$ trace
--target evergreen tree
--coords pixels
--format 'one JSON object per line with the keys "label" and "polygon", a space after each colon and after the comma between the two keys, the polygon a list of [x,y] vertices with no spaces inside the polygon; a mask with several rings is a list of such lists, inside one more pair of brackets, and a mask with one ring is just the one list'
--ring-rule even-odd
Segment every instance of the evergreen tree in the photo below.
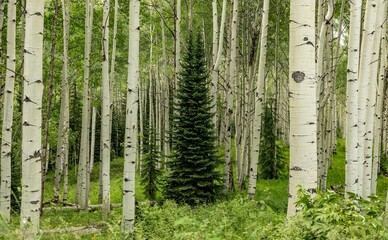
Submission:
{"label": "evergreen tree", "polygon": [[276,136],[275,121],[276,121],[272,105],[274,100],[269,99],[267,103],[264,107],[262,122],[262,127],[260,147],[259,160],[260,177],[264,179],[276,179],[280,177],[286,177],[288,169],[287,167],[287,163],[284,152],[284,148],[281,143],[277,141]]}
{"label": "evergreen tree", "polygon": [[220,191],[220,180],[221,175],[216,169],[219,164],[219,160],[217,156],[216,139],[212,119],[213,115],[211,111],[211,99],[209,91],[209,80],[202,40],[199,33],[194,39],[193,34],[190,34],[187,45],[187,50],[183,57],[182,68],[180,73],[174,109],[173,132],[172,136],[173,146],[173,158],[170,163],[170,173],[167,179],[167,183],[165,193],[167,198],[173,199],[179,203],[185,203],[191,205],[203,203],[213,202]]}
{"label": "evergreen tree", "polygon": [[149,140],[146,149],[144,149],[144,155],[141,178],[141,182],[144,187],[144,193],[149,200],[155,200],[157,191],[158,191],[159,177],[161,175],[161,171],[158,167],[158,163],[160,162],[160,152],[157,145],[157,134],[154,127],[148,127],[147,131],[149,135]]}

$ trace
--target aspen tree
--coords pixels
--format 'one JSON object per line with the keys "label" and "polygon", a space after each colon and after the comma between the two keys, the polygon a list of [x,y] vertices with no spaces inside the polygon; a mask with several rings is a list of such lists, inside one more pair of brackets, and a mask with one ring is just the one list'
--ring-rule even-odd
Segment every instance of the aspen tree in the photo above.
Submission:
{"label": "aspen tree", "polygon": [[307,1],[296,0],[291,2],[290,13],[290,37],[289,68],[290,100],[290,176],[289,185],[288,218],[296,213],[296,208],[295,204],[297,187],[299,185],[313,193],[317,187],[317,145],[316,136],[317,132],[316,89],[315,45],[315,1]]}
{"label": "aspen tree", "polygon": [[229,177],[232,170],[231,151],[232,142],[231,131],[233,114],[234,96],[234,83],[238,80],[237,57],[237,44],[238,40],[237,38],[238,10],[238,0],[233,0],[233,6],[231,24],[230,49],[229,81],[226,82],[226,95],[225,97],[226,101],[225,124],[226,135],[225,136],[225,155],[224,178],[224,193],[230,190],[230,183],[234,180]]}
{"label": "aspen tree", "polygon": [[24,79],[23,92],[22,131],[22,194],[20,218],[20,226],[24,236],[27,238],[37,233],[39,229],[40,212],[41,202],[41,185],[42,171],[41,160],[42,134],[41,130],[42,124],[42,106],[43,84],[42,64],[43,50],[43,38],[44,14],[44,0],[26,0],[26,7],[25,43],[24,52]]}
{"label": "aspen tree", "polygon": [[[373,43],[372,48],[372,55],[370,65],[370,84],[368,94],[366,116],[375,116],[376,112],[375,110],[376,106],[377,77],[378,73],[378,66],[380,54],[381,37],[383,25],[386,20],[386,13],[387,9],[386,0],[378,0],[377,5],[377,9],[375,23],[375,27]],[[376,182],[372,179],[377,179],[377,171],[375,176],[373,176],[373,165],[377,159],[373,159],[373,154],[372,149],[374,140],[373,129],[375,122],[373,117],[372,120],[366,121],[365,152],[365,159],[369,161],[368,175],[364,176],[363,192],[363,196],[367,197],[372,194],[373,190],[372,189]]]}
{"label": "aspen tree", "polygon": [[135,220],[135,179],[136,167],[135,169],[137,146],[137,123],[138,101],[139,65],[140,15],[140,0],[130,0],[129,5],[130,16],[129,23],[129,44],[128,63],[127,97],[126,110],[126,125],[125,129],[124,158],[123,194],[123,209],[122,230],[128,232],[133,232]]}
{"label": "aspen tree", "polygon": [[1,152],[0,156],[1,158],[1,167],[0,202],[0,215],[8,222],[10,221],[11,205],[11,164],[12,160],[11,156],[12,150],[12,134],[13,112],[14,88],[16,64],[16,0],[9,0],[8,5],[7,30],[7,66],[5,84],[4,88],[3,113]]}
{"label": "aspen tree", "polygon": [[[221,20],[219,28],[218,27],[217,1],[215,0],[212,2],[213,24],[213,63],[211,77],[212,77],[211,84],[211,96],[213,97],[212,102],[212,110],[214,114],[213,119],[215,126],[217,126],[217,108],[216,104],[217,102],[219,74],[219,69],[221,61],[222,52],[223,52],[224,39],[224,35],[225,29],[227,1],[223,0],[222,7]],[[221,133],[219,137],[220,139],[222,134]],[[220,124],[220,128],[223,126]],[[218,133],[221,131],[217,131]]]}
{"label": "aspen tree", "polygon": [[180,65],[181,45],[181,0],[174,0],[175,2],[175,43],[175,56],[174,63],[175,61],[174,75],[173,94],[175,94],[175,92],[177,85],[178,78],[178,74],[180,70]]}
{"label": "aspen tree", "polygon": [[69,76],[68,71],[68,45],[69,35],[70,13],[70,4],[69,0],[62,0],[63,30],[63,74],[62,78],[61,99],[60,115],[58,131],[57,151],[56,156],[55,167],[55,171],[54,200],[59,201],[60,182],[62,174],[65,168],[67,168],[68,156],[68,146],[69,124],[69,84],[68,80]]}
{"label": "aspen tree", "polygon": [[[0,0],[0,33],[1,35],[3,28],[4,30],[3,24],[4,26],[5,12],[4,14],[5,5],[7,1],[5,0]],[[0,38],[0,57],[2,56],[3,52],[2,46],[3,46],[2,42],[2,38]]]}
{"label": "aspen tree", "polygon": [[89,94],[89,86],[90,64],[91,40],[92,36],[93,16],[94,0],[86,0],[85,3],[86,10],[85,25],[85,41],[84,72],[83,95],[82,118],[81,140],[80,145],[79,165],[77,179],[77,190],[76,201],[80,206],[80,208],[84,210],[88,208],[87,189],[87,177],[88,171],[87,167],[89,159],[89,152],[87,151],[89,144],[89,119],[90,121],[89,112],[90,101]]}
{"label": "aspen tree", "polygon": [[102,89],[102,100],[101,123],[101,129],[102,169],[102,207],[103,217],[106,218],[108,217],[110,210],[110,157],[111,146],[110,139],[110,107],[111,103],[110,98],[109,66],[109,18],[110,0],[104,0],[103,11],[103,20],[102,25],[103,29],[102,46]]}
{"label": "aspen tree", "polygon": [[92,117],[91,134],[90,152],[90,173],[92,172],[94,164],[94,156],[95,144],[96,122],[96,118],[97,112],[95,107],[93,107],[92,110]]}
{"label": "aspen tree", "polygon": [[42,204],[41,211],[43,210],[43,206],[45,187],[45,181],[47,169],[46,168],[46,164],[48,167],[48,162],[49,160],[48,155],[49,151],[48,147],[49,143],[49,126],[50,122],[52,105],[53,91],[54,68],[55,60],[56,43],[57,33],[58,17],[59,7],[58,0],[54,0],[54,13],[53,20],[52,40],[50,52],[50,56],[49,73],[47,84],[47,95],[46,112],[46,116],[43,133],[44,135],[43,140],[41,157],[42,171]]}
{"label": "aspen tree", "polygon": [[362,1],[352,1],[350,4],[350,16],[349,39],[348,47],[347,76],[346,101],[346,161],[345,192],[358,193],[358,149],[358,107],[358,80],[359,64],[360,48],[359,50],[360,43],[361,21]]}
{"label": "aspen tree", "polygon": [[[375,34],[376,12],[377,14],[376,4],[377,6],[377,0],[368,0],[366,4],[364,23],[362,34],[360,62],[359,69],[358,94],[358,145],[357,149],[358,159],[358,194],[363,197],[367,196],[370,190],[370,183],[368,178],[370,178],[371,174],[372,161],[371,156],[365,154],[366,144],[366,121],[368,92],[371,82],[371,63],[373,48],[373,41]],[[369,186],[365,186],[366,183]]]}
{"label": "aspen tree", "polygon": [[[377,179],[380,165],[381,155],[380,157],[382,142],[382,125],[383,121],[382,121],[384,94],[384,89],[386,88],[385,79],[385,69],[387,65],[387,60],[386,58],[387,54],[387,50],[386,35],[382,34],[382,43],[381,52],[379,76],[378,85],[378,90],[376,104],[374,131],[373,129],[374,135],[373,164],[372,171],[371,194],[376,194],[377,183]],[[381,33],[386,33],[386,24],[384,24],[384,28]]]}
{"label": "aspen tree", "polygon": [[263,105],[264,93],[265,73],[265,69],[267,49],[268,22],[269,12],[269,0],[264,0],[264,3],[262,13],[261,33],[260,52],[259,64],[258,77],[256,91],[255,96],[255,100],[253,128],[253,139],[251,153],[251,162],[249,172],[249,181],[248,194],[251,200],[253,199],[256,191],[257,172],[259,153],[260,148],[261,130],[261,121]]}

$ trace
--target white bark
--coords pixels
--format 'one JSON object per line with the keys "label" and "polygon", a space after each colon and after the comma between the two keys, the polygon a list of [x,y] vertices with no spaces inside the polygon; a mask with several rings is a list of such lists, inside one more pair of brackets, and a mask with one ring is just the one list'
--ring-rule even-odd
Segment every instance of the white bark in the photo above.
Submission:
{"label": "white bark", "polygon": [[94,157],[95,141],[96,123],[96,109],[97,108],[93,107],[92,112],[92,118],[91,135],[90,153],[90,173],[92,172],[94,164]]}
{"label": "white bark", "polygon": [[[376,101],[377,81],[378,69],[380,54],[381,37],[383,32],[383,26],[386,20],[386,15],[387,7],[386,0],[379,0],[377,4],[377,12],[375,28],[375,33],[373,41],[372,57],[370,65],[371,69],[370,84],[368,95],[367,106],[367,111],[366,116],[376,116]],[[364,179],[364,186],[365,196],[371,195],[376,192],[377,178],[378,157],[373,159],[372,153],[373,143],[374,143],[376,147],[377,140],[374,136],[374,124],[376,124],[375,118],[371,118],[373,119],[366,122],[366,136],[365,157],[369,162],[369,168],[368,173],[371,174]],[[384,54],[382,56],[380,64],[384,66]],[[384,34],[386,33],[384,30]]]}
{"label": "white bark", "polygon": [[178,75],[180,71],[180,66],[181,46],[181,25],[180,27],[181,21],[181,0],[174,0],[176,1],[175,12],[176,16],[175,14],[175,67],[174,78],[175,76],[174,83],[174,93],[175,95],[176,86],[177,88]]}
{"label": "white bark", "polygon": [[[218,21],[217,4],[217,0],[213,0],[212,2],[213,26],[212,45],[213,65],[215,64],[217,60],[218,44]],[[218,75],[218,71],[214,71],[214,69],[213,68],[212,75],[211,87],[212,105],[212,109],[213,115],[214,113],[213,120],[214,126],[216,126],[217,116],[216,117],[217,107],[216,105],[217,101],[217,95]]]}
{"label": "white bark", "polygon": [[1,167],[0,202],[0,213],[8,223],[10,221],[11,199],[11,171],[12,133],[13,111],[14,88],[16,64],[16,0],[9,0],[8,5],[7,34],[7,67],[4,91],[2,135],[1,150]]}
{"label": "white bark", "polygon": [[103,29],[103,33],[102,60],[103,58],[102,67],[102,101],[101,124],[101,128],[102,170],[102,201],[103,207],[102,209],[103,217],[107,218],[109,214],[110,210],[110,151],[111,147],[110,138],[110,99],[109,66],[109,12],[110,4],[109,0],[104,0],[103,11],[103,20],[102,25]]}
{"label": "white bark", "polygon": [[317,132],[316,87],[315,44],[315,1],[307,1],[296,0],[291,2],[290,15],[290,53],[289,66],[290,74],[289,78],[290,90],[290,169],[289,192],[288,210],[287,215],[290,217],[296,213],[295,201],[296,199],[297,186],[300,185],[304,189],[314,192],[317,187],[317,147],[316,136]]}
{"label": "white bark", "polygon": [[69,98],[68,65],[68,41],[69,35],[70,13],[70,4],[69,0],[62,0],[63,29],[63,73],[61,95],[61,100],[60,117],[58,131],[57,151],[56,156],[54,196],[54,200],[59,200],[60,181],[65,165],[64,163],[68,161],[68,160],[63,159],[68,157],[68,145],[69,123]]}
{"label": "white bark", "polygon": [[135,214],[135,175],[136,167],[135,169],[137,146],[137,123],[138,101],[139,65],[139,59],[140,21],[139,17],[140,13],[140,0],[130,0],[129,42],[129,46],[128,63],[127,97],[126,110],[125,144],[124,142],[124,165],[123,188],[123,210],[122,229],[127,232],[133,232],[134,228]]}
{"label": "white bark", "polygon": [[346,131],[346,169],[345,192],[357,193],[358,191],[358,138],[358,71],[359,67],[360,45],[361,19],[362,3],[361,1],[350,2],[350,19],[349,40],[348,47],[347,80],[346,105],[346,125],[345,123]]}
{"label": "white bark", "polygon": [[258,164],[261,134],[261,120],[263,105],[262,107],[264,97],[265,69],[266,62],[267,44],[268,27],[269,7],[269,0],[264,0],[263,6],[261,32],[260,54],[259,63],[258,77],[255,98],[254,116],[253,127],[254,130],[253,135],[253,139],[251,153],[251,160],[249,172],[249,179],[248,194],[251,200],[253,199],[256,191],[257,171]]}
{"label": "white bark", "polygon": [[365,155],[366,139],[366,118],[367,108],[368,90],[371,85],[371,67],[370,65],[372,57],[373,45],[373,41],[375,33],[375,22],[377,10],[376,8],[377,0],[368,0],[366,4],[366,9],[362,37],[361,52],[359,73],[358,92],[358,149],[358,193],[365,198],[370,190],[370,185],[364,187],[364,184],[368,184],[368,178],[370,178],[371,170],[371,158]]}
{"label": "white bark", "polygon": [[87,192],[87,172],[88,174],[87,164],[89,160],[89,152],[87,151],[89,144],[89,129],[88,127],[90,118],[89,115],[89,87],[90,60],[91,44],[92,31],[93,21],[93,0],[85,0],[86,7],[85,30],[85,41],[84,72],[83,95],[82,120],[81,138],[80,149],[79,164],[77,180],[77,190],[76,203],[80,204],[81,209],[87,209],[88,205]]}
{"label": "white bark", "polygon": [[23,103],[22,124],[22,192],[20,220],[20,227],[26,237],[37,233],[39,229],[41,198],[41,184],[42,172],[41,159],[42,137],[42,106],[43,84],[42,64],[43,48],[44,2],[43,0],[26,0],[26,19],[24,57],[25,62],[24,67]]}

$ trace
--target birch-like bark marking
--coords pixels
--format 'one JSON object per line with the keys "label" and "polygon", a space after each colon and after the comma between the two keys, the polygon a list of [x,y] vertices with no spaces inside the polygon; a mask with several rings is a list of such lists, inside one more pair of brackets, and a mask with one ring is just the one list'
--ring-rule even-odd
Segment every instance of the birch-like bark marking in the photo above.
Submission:
{"label": "birch-like bark marking", "polygon": [[296,0],[291,2],[290,15],[290,54],[289,65],[290,71],[289,75],[290,97],[290,176],[289,185],[288,218],[296,213],[296,208],[295,204],[297,189],[298,184],[313,193],[317,187],[317,147],[316,136],[317,132],[316,87],[315,44],[315,1],[307,1]]}
{"label": "birch-like bark marking", "polygon": [[80,145],[79,166],[78,170],[77,181],[77,188],[76,203],[80,204],[80,209],[86,210],[88,206],[87,189],[87,163],[89,160],[89,154],[87,150],[89,145],[89,129],[88,127],[90,119],[89,114],[89,86],[90,64],[91,42],[92,35],[93,17],[93,0],[86,0],[85,3],[86,8],[85,27],[85,42],[84,65],[84,72],[83,95],[82,118],[81,140]]}
{"label": "birch-like bark marking", "polygon": [[60,182],[62,174],[64,170],[65,164],[68,160],[64,158],[68,158],[68,145],[69,123],[69,84],[68,80],[69,76],[68,71],[68,43],[69,35],[70,13],[70,4],[69,0],[62,0],[63,29],[63,75],[62,79],[61,100],[60,117],[58,131],[57,151],[56,156],[54,195],[54,200],[58,201],[59,199]]}
{"label": "birch-like bark marking", "polygon": [[383,121],[382,121],[384,94],[384,89],[386,88],[385,79],[385,69],[387,65],[387,48],[386,35],[383,34],[386,33],[386,24],[384,24],[384,28],[382,32],[382,41],[379,76],[378,91],[376,101],[376,105],[374,131],[373,129],[374,139],[373,160],[372,175],[371,190],[371,194],[375,195],[377,188],[377,180],[379,171],[381,156],[380,157],[382,142],[382,125]]}
{"label": "birch-like bark marking", "polygon": [[7,66],[4,90],[4,99],[2,132],[1,155],[1,167],[0,202],[0,213],[8,223],[10,221],[11,201],[11,167],[12,137],[13,107],[15,75],[16,63],[16,0],[9,0],[8,5],[7,34]]}
{"label": "birch-like bark marking", "polygon": [[[377,5],[377,11],[375,27],[375,32],[373,41],[372,52],[372,58],[370,64],[371,69],[370,78],[370,85],[368,93],[367,104],[366,116],[375,116],[376,112],[376,100],[377,82],[378,68],[380,55],[381,35],[383,31],[383,26],[386,20],[386,13],[387,9],[386,0],[378,0]],[[375,141],[373,132],[375,122],[375,118],[371,118],[373,119],[366,122],[366,132],[365,155],[365,159],[369,161],[368,175],[364,178],[363,191],[363,196],[367,196],[371,195],[373,191],[371,186],[376,187],[375,183],[377,179],[377,170],[376,172],[376,176],[373,176],[373,168],[375,164],[377,159],[373,159],[373,151],[372,153],[373,144]],[[381,64],[384,64],[384,61],[381,61]]]}
{"label": "birch-like bark marking", "polygon": [[362,5],[362,1],[352,1],[350,4],[350,21],[349,36],[348,51],[347,74],[346,106],[346,161],[345,192],[358,193],[358,117],[358,80],[360,48],[361,17]]}
{"label": "birch-like bark marking", "polygon": [[91,132],[91,136],[90,153],[90,173],[92,172],[94,164],[95,141],[96,125],[96,118],[97,112],[95,107],[93,107],[92,110],[92,119]]}
{"label": "birch-like bark marking", "polygon": [[106,218],[108,217],[110,210],[110,150],[111,146],[110,139],[110,103],[111,105],[110,96],[109,67],[109,18],[110,0],[104,0],[103,7],[103,20],[102,25],[103,29],[102,46],[102,61],[102,101],[101,124],[101,128],[102,170],[102,209],[103,217]]}
{"label": "birch-like bark marking", "polygon": [[180,71],[180,66],[181,46],[181,0],[175,0],[175,60],[174,58],[175,64],[174,73],[174,77],[173,94],[175,94],[178,78],[178,74]]}
{"label": "birch-like bark marking", "polygon": [[44,0],[26,0],[26,21],[25,36],[24,59],[25,60],[24,69],[23,101],[22,122],[22,192],[20,222],[20,226],[24,236],[30,236],[37,233],[39,229],[41,194],[41,183],[42,173],[41,158],[42,136],[42,106],[43,84],[42,64],[43,48],[44,5]]}
{"label": "birch-like bark marking", "polygon": [[365,190],[364,184],[367,184],[367,178],[370,178],[371,170],[371,159],[365,159],[366,133],[366,120],[367,106],[368,90],[370,86],[371,68],[370,63],[371,63],[373,47],[373,41],[375,33],[375,26],[377,9],[376,8],[377,0],[367,0],[366,7],[362,37],[361,50],[360,63],[359,67],[358,96],[358,154],[358,193],[364,197],[366,197],[368,186]]}
{"label": "birch-like bark marking", "polygon": [[269,11],[269,0],[264,0],[262,13],[261,34],[260,53],[259,64],[258,77],[256,90],[255,97],[255,101],[253,127],[254,132],[252,137],[253,139],[251,153],[251,160],[249,172],[249,179],[248,194],[251,200],[252,198],[253,200],[256,190],[257,172],[259,155],[261,134],[261,121],[263,105],[264,93],[265,71],[267,48],[268,23]]}
{"label": "birch-like bark marking", "polygon": [[140,23],[140,0],[130,0],[129,40],[129,44],[128,63],[127,97],[126,110],[126,119],[124,151],[124,165],[123,188],[123,209],[122,230],[128,232],[133,232],[134,228],[135,214],[135,174],[136,169],[135,165],[136,161],[137,145],[137,124],[138,102],[139,65],[139,57]]}

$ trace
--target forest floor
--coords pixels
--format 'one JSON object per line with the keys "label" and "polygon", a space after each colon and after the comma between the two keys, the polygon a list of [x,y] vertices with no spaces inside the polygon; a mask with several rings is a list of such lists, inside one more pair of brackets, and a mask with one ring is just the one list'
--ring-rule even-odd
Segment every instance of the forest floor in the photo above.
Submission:
{"label": "forest floor", "polygon": [[[122,208],[112,208],[109,219],[102,221],[102,214],[100,209],[95,209],[88,212],[71,209],[61,209],[59,205],[54,208],[49,204],[50,209],[45,210],[41,220],[40,228],[44,230],[53,229],[63,229],[80,226],[93,226],[87,235],[82,235],[86,231],[67,233],[47,233],[39,235],[39,239],[166,239],[267,239],[258,237],[274,226],[285,222],[287,206],[288,179],[270,180],[258,180],[256,197],[255,201],[249,201],[245,192],[231,194],[227,199],[221,200],[215,204],[193,208],[186,206],[177,206],[174,202],[167,201],[161,206],[150,206],[142,193],[142,189],[137,178],[136,188],[137,214],[135,236],[124,236],[120,231],[121,214]],[[345,152],[343,140],[338,140],[337,153],[334,157],[332,167],[329,171],[327,186],[344,185],[345,175]],[[111,203],[118,204],[122,203],[122,174],[123,158],[116,158],[111,165]],[[20,236],[18,215],[14,214],[11,224],[0,223],[0,239],[11,239]],[[96,163],[91,176],[90,204],[98,204],[98,179],[99,167]],[[384,203],[388,184],[388,176],[379,176],[377,195]],[[76,172],[72,168],[69,172],[69,201],[73,200],[75,196]],[[45,197],[45,202],[53,198],[53,173],[50,172],[47,178]]]}

